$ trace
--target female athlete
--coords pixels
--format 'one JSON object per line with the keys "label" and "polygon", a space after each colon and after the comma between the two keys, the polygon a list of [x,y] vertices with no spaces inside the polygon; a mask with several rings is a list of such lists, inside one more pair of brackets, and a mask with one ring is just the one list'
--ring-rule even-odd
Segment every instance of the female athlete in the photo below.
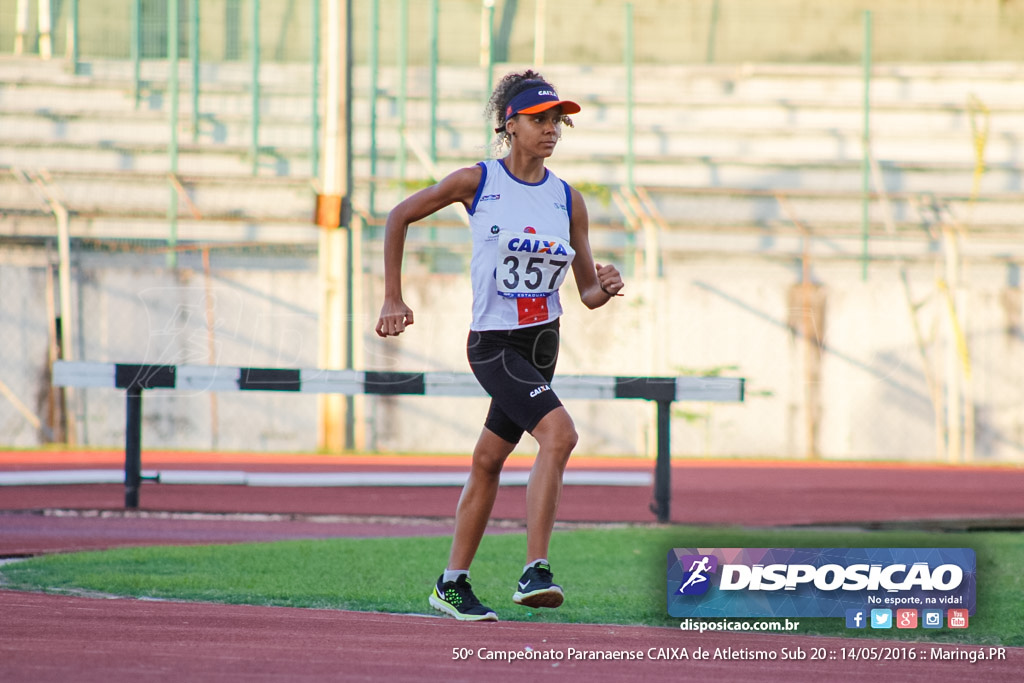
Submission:
{"label": "female athlete", "polygon": [[615,266],[595,264],[590,248],[588,212],[581,194],[544,167],[560,139],[563,125],[573,126],[568,115],[580,112],[579,104],[559,98],[554,87],[533,70],[506,75],[496,87],[488,103],[487,116],[494,116],[499,145],[506,155],[463,168],[400,202],[388,215],[384,237],[385,295],[376,331],[380,337],[397,336],[415,322],[413,313],[402,297],[401,268],[408,226],[449,205],[461,202],[469,214],[472,237],[471,277],[473,293],[472,318],[467,346],[471,370],[493,400],[473,453],[471,470],[456,509],[455,528],[448,564],[429,597],[430,605],[462,621],[496,621],[497,613],[479,602],[469,583],[469,569],[483,536],[497,495],[502,467],[525,431],[531,434],[540,446],[527,484],[527,535],[526,564],[513,596],[513,602],[530,607],[558,607],[564,600],[563,588],[555,583],[547,557],[562,486],[563,472],[578,438],[574,423],[551,387],[559,347],[560,285],[571,267],[582,302],[591,310],[605,304],[623,289],[623,280]]}

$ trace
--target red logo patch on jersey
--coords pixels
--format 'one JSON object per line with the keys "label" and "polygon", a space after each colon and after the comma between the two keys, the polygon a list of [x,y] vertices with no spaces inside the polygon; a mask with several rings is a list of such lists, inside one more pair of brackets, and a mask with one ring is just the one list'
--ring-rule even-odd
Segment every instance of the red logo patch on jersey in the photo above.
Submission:
{"label": "red logo patch on jersey", "polygon": [[518,325],[525,325],[547,321],[549,316],[547,301],[547,297],[524,297],[516,299],[518,315]]}
{"label": "red logo patch on jersey", "polygon": [[536,229],[530,226],[526,226],[523,231],[526,233],[532,234],[536,234]]}

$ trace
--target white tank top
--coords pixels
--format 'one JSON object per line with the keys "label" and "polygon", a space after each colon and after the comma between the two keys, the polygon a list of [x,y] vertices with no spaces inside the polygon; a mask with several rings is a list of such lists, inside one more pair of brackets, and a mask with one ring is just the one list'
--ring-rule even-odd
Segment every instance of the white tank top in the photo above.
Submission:
{"label": "white tank top", "polygon": [[506,330],[543,324],[559,317],[563,313],[557,290],[569,270],[574,253],[569,244],[569,229],[572,203],[569,185],[546,169],[544,179],[534,185],[514,178],[500,159],[480,162],[482,177],[469,212],[473,246],[471,264],[471,277],[473,289],[473,313],[471,329],[475,331]]}

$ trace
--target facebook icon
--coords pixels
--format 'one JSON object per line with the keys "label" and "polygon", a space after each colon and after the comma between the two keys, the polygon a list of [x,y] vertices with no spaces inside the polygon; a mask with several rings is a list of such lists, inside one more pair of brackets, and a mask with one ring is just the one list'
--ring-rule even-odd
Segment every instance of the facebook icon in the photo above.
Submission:
{"label": "facebook icon", "polygon": [[846,628],[856,628],[861,629],[866,628],[866,621],[865,610],[861,609],[846,609]]}

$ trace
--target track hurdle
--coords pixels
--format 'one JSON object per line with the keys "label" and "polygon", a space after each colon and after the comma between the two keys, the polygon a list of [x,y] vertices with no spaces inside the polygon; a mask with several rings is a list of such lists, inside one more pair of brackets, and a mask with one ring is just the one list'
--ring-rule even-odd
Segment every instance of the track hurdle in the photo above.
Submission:
{"label": "track hurdle", "polygon": [[[125,449],[125,508],[138,508],[142,475],[142,397],[145,390],[225,391],[275,391],[353,395],[362,394],[383,396],[408,395],[463,397],[486,397],[485,393],[471,373],[412,372],[270,368],[110,363],[75,361],[56,361],[53,367],[53,385],[66,387],[122,389],[126,392]],[[744,398],[744,379],[716,377],[634,377],[587,375],[568,375],[555,378],[551,386],[562,399],[643,399],[657,404],[657,453],[655,466],[653,499],[650,508],[659,522],[667,522],[670,516],[671,494],[670,429],[672,403],[678,401],[742,402]]]}

